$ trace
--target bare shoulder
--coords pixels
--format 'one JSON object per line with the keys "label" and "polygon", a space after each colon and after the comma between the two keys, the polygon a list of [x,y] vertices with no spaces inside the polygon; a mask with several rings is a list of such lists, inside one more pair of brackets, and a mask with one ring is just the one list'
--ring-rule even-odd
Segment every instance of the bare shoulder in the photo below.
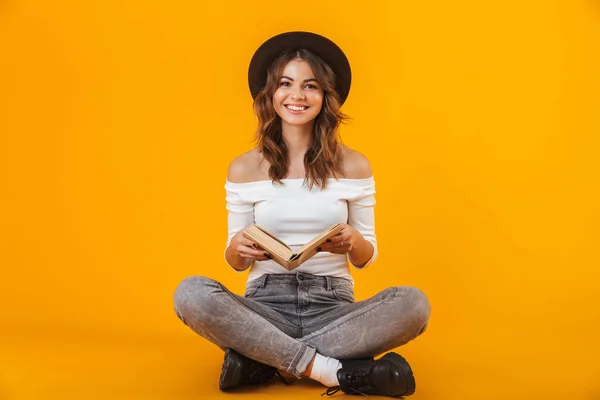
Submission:
{"label": "bare shoulder", "polygon": [[227,181],[234,183],[245,183],[255,181],[257,176],[260,164],[260,155],[257,149],[255,148],[238,156],[232,160],[229,166],[227,176]]}
{"label": "bare shoulder", "polygon": [[370,163],[367,157],[363,154],[346,146],[343,146],[343,166],[345,178],[352,179],[362,179],[371,177],[373,174]]}

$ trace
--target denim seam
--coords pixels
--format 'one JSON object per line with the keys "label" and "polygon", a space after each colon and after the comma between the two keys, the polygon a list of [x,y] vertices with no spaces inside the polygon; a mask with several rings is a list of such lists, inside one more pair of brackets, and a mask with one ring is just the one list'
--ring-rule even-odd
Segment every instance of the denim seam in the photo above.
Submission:
{"label": "denim seam", "polygon": [[[304,329],[313,327],[317,325],[321,325],[325,323],[326,324],[332,321],[337,320],[341,317],[338,316],[335,316],[325,320],[321,320],[318,322],[308,325],[303,325],[299,327],[302,329]],[[359,310],[363,307],[360,307],[356,309]]]}
{"label": "denim seam", "polygon": [[299,373],[296,368],[298,365],[308,346],[304,343],[300,342],[300,347],[294,356],[289,366],[287,366],[286,371],[295,375],[298,376]]}
{"label": "denim seam", "polygon": [[236,296],[227,289],[221,285],[220,285],[223,290],[228,293],[231,297],[245,308],[251,311],[268,320],[275,321],[284,325],[297,329],[297,327],[293,324],[282,318],[281,320],[265,315],[259,311],[249,307],[245,304],[240,301]]}
{"label": "denim seam", "polygon": [[[361,313],[351,318],[346,320],[335,326],[331,328],[321,332],[318,331],[305,337],[297,339],[303,342],[317,338],[323,335],[340,329],[343,325],[360,317],[366,316],[378,308],[382,306],[389,297],[395,297],[398,290],[394,287],[392,292],[387,296],[380,301]],[[328,326],[324,326],[321,330],[326,328]],[[359,310],[363,307],[360,307],[356,310]]]}
{"label": "denim seam", "polygon": [[[300,378],[302,374],[316,353],[316,349],[309,346],[305,343],[299,341],[300,349],[296,353],[293,358],[291,364],[287,367],[286,372],[293,374],[297,377]],[[299,364],[303,361],[307,364],[303,371],[299,371],[298,368]],[[312,355],[309,353],[314,353]]]}
{"label": "denim seam", "polygon": [[[348,300],[344,299],[340,297],[337,291],[340,288],[335,288],[331,290],[331,292],[334,296],[337,299],[346,303],[348,303]],[[349,303],[352,304],[353,302],[353,301]]]}
{"label": "denim seam", "polygon": [[[292,366],[293,365],[297,366],[298,363],[302,360],[302,356],[306,353],[306,349],[310,347],[297,339],[300,347],[293,359],[291,366],[277,365],[276,368],[279,369],[286,369],[286,371],[293,374],[299,378],[301,377],[301,373],[297,372]],[[265,315],[260,312],[249,307],[240,301],[237,297],[221,284],[218,283],[219,287],[231,297],[245,308],[251,311],[268,320],[273,320],[275,319]],[[286,321],[284,324],[289,326],[295,328],[295,326]],[[298,358],[298,354],[300,357]],[[299,359],[296,361],[297,358]]]}

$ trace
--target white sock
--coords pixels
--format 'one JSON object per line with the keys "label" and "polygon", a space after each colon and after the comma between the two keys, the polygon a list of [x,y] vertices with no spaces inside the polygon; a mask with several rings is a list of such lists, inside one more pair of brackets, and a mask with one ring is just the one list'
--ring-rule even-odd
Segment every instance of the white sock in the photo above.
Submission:
{"label": "white sock", "polygon": [[336,359],[328,357],[323,356],[318,353],[316,353],[311,371],[310,378],[319,382],[328,387],[340,385],[337,377],[337,372],[342,366],[340,362]]}

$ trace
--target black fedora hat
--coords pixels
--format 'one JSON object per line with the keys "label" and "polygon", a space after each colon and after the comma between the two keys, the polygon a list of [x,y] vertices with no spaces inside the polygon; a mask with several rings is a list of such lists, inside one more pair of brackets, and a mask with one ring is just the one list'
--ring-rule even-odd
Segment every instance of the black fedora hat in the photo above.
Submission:
{"label": "black fedora hat", "polygon": [[324,60],[331,68],[336,76],[336,90],[340,97],[342,105],[345,101],[350,91],[351,79],[351,71],[349,61],[343,52],[335,43],[323,36],[311,32],[295,31],[279,34],[269,39],[258,48],[251,59],[248,72],[248,81],[252,97],[255,98],[260,91],[264,88],[267,80],[267,70],[282,52],[289,49],[305,49],[315,54]]}

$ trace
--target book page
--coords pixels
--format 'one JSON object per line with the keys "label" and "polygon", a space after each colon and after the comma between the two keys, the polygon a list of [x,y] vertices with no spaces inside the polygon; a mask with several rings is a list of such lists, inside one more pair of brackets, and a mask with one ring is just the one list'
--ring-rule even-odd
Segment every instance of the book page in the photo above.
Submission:
{"label": "book page", "polygon": [[342,225],[338,223],[331,226],[322,232],[308,243],[304,245],[295,251],[295,254],[301,254],[309,249],[315,248],[322,244],[329,238],[336,235],[341,231]]}
{"label": "book page", "polygon": [[317,254],[316,247],[318,247],[318,245],[306,249],[301,253],[297,254],[297,257],[291,262],[290,263],[290,269],[292,269],[296,268],[306,261],[311,258],[315,255]]}
{"label": "book page", "polygon": [[254,224],[253,226],[257,228],[265,234],[271,238],[276,241],[289,250],[292,251],[290,247],[277,237],[258,225]]}
{"label": "book page", "polygon": [[251,237],[260,247],[273,254],[270,254],[275,257],[277,255],[287,261],[291,257],[293,253],[291,249],[280,240],[272,235],[268,232],[258,226],[254,224],[249,227],[246,231]]}

